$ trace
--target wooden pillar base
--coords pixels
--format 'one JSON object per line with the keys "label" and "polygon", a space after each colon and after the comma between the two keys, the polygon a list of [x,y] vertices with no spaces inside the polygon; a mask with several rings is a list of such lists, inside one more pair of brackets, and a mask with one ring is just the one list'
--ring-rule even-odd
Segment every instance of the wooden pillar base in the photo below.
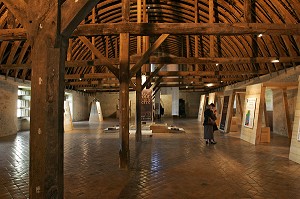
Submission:
{"label": "wooden pillar base", "polygon": [[119,153],[119,167],[120,169],[124,169],[128,170],[130,163],[130,151],[128,150],[129,151],[123,150],[124,151],[120,150]]}

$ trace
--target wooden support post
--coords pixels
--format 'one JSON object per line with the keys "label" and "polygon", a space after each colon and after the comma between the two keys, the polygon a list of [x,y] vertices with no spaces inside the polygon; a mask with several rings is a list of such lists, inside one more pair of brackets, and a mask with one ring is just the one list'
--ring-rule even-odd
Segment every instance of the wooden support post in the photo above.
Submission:
{"label": "wooden support post", "polygon": [[265,102],[265,94],[266,88],[265,86],[261,86],[260,100],[258,114],[257,112],[258,116],[257,124],[256,135],[256,139],[255,144],[259,144],[261,141],[262,128],[263,114]]}
{"label": "wooden support post", "polygon": [[[194,3],[195,11],[195,15],[194,19],[195,21],[193,22],[198,23],[199,23],[199,10],[198,6],[199,0],[195,0],[195,5]],[[197,59],[199,56],[199,44],[198,39],[199,41],[199,37],[200,36],[196,35],[194,37],[195,42],[194,40],[195,44],[195,55],[194,55]],[[199,69],[199,65],[197,64],[195,64],[195,71],[198,71]]]}
{"label": "wooden support post", "polygon": [[286,124],[288,132],[288,138],[290,138],[291,140],[292,136],[292,131],[291,122],[289,114],[288,104],[287,93],[286,87],[285,89],[282,89],[284,106],[286,119]]}
{"label": "wooden support post", "polygon": [[[130,72],[129,74],[130,68],[130,59],[129,52],[130,38],[129,33],[120,33],[120,53],[119,57],[120,65],[120,72],[119,76],[120,86],[119,97],[120,117],[119,121],[120,125],[120,140],[119,163],[119,167],[122,169],[128,169],[130,161],[129,140],[129,92]],[[129,22],[130,14],[130,0],[122,0],[122,22]]]}
{"label": "wooden support post", "polygon": [[63,198],[63,136],[64,132],[63,125],[64,85],[64,65],[66,57],[66,52],[67,42],[59,47],[46,47],[47,38],[35,39],[32,54],[31,102],[30,143],[30,198]]}
{"label": "wooden support post", "polygon": [[268,127],[269,127],[269,123],[267,110],[266,105],[266,99],[264,102],[264,108],[263,106],[264,110],[263,114],[264,112],[264,117],[265,121],[263,122],[265,122],[265,126]]}
{"label": "wooden support post", "polygon": [[[95,24],[96,12],[95,6],[92,10],[92,23]],[[93,35],[92,40],[92,45],[96,46],[95,45],[95,38]],[[95,67],[93,64],[91,71],[91,73],[95,73]],[[95,59],[95,55],[93,51],[92,50],[92,55],[91,59],[94,60]]]}
{"label": "wooden support post", "polygon": [[[141,93],[142,89],[141,72],[141,69],[139,69],[136,74],[136,136],[135,134],[136,142],[141,142],[142,138],[141,129],[141,103],[142,97]],[[142,14],[142,9],[141,0],[138,0],[137,3],[137,22],[139,23],[141,22]],[[141,55],[142,53],[141,36],[137,36],[137,55]]]}
{"label": "wooden support post", "polygon": [[230,131],[231,126],[231,122],[233,114],[233,109],[234,101],[235,91],[233,91],[230,95],[229,99],[229,103],[227,111],[227,119],[225,127],[225,133],[229,133]]}
{"label": "wooden support post", "polygon": [[242,108],[240,93],[236,93],[236,95],[239,107],[240,116],[241,122],[243,118],[243,106]]}
{"label": "wooden support post", "polygon": [[119,76],[120,84],[120,92],[119,96],[120,100],[120,132],[121,146],[119,154],[120,156],[120,168],[123,168],[128,169],[129,165],[129,130],[129,104],[128,106],[129,100],[129,34],[127,33],[121,33],[120,36],[120,78]]}

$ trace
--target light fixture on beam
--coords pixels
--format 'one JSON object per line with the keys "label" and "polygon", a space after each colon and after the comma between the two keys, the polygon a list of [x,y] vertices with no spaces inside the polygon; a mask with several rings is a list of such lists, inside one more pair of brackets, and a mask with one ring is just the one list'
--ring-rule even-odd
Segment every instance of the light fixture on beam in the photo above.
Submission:
{"label": "light fixture on beam", "polygon": [[209,83],[205,85],[208,87],[211,87],[215,85],[213,83]]}
{"label": "light fixture on beam", "polygon": [[275,59],[270,62],[275,63],[279,63],[280,62],[278,58]]}
{"label": "light fixture on beam", "polygon": [[216,67],[217,66],[220,64],[216,63]]}
{"label": "light fixture on beam", "polygon": [[263,35],[264,34],[259,34],[258,37],[262,37]]}

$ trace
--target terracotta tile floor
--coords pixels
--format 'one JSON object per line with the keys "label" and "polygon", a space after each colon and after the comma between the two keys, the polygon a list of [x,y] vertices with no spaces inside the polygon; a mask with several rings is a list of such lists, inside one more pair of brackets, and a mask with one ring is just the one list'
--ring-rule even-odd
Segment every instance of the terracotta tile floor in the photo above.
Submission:
{"label": "terracotta tile floor", "polygon": [[[143,136],[142,144],[136,144],[134,136],[130,135],[131,164],[129,172],[118,168],[118,158],[119,144],[118,133],[103,133],[104,128],[115,125],[118,121],[106,121],[101,125],[89,125],[85,122],[74,123],[75,130],[65,133],[65,198],[70,199],[76,198],[89,199],[106,199],[122,198],[127,199],[154,198],[168,199],[211,198],[276,198],[280,199],[291,198],[300,198],[300,165],[288,160],[289,141],[286,137],[272,136],[271,144],[263,144],[255,146],[239,139],[237,133],[222,134],[216,133],[217,145],[206,146],[203,137],[200,124],[195,120],[181,120],[169,120],[167,124],[173,124],[185,129],[187,133],[175,134],[154,134],[153,137]],[[13,198],[28,198],[29,136],[29,132],[22,132],[14,136],[0,138],[0,199]]]}

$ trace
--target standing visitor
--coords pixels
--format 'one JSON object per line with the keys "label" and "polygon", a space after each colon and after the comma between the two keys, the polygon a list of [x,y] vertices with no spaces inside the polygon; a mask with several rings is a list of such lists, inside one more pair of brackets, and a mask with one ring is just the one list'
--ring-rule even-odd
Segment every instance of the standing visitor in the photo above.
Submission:
{"label": "standing visitor", "polygon": [[204,139],[206,140],[206,144],[216,144],[216,142],[214,140],[213,131],[214,133],[214,128],[216,117],[216,116],[213,111],[213,109],[215,106],[212,102],[206,109],[204,112],[204,121],[203,126],[204,124]]}

